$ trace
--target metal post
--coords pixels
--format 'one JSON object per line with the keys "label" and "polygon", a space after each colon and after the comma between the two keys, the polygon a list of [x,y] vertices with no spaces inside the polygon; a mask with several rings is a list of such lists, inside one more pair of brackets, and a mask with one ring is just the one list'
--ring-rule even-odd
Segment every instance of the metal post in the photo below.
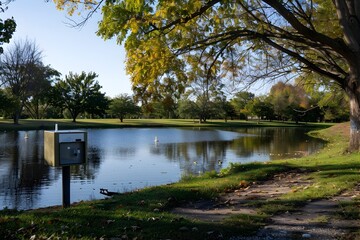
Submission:
{"label": "metal post", "polygon": [[70,166],[63,166],[62,169],[62,179],[63,197],[62,195],[63,201],[63,208],[71,207],[70,206]]}

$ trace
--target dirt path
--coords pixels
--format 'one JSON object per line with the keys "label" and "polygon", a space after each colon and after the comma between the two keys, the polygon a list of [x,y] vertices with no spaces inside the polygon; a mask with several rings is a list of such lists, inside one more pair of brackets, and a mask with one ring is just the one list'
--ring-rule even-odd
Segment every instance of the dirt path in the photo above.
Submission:
{"label": "dirt path", "polygon": [[[295,212],[289,213],[289,212],[271,217],[269,224],[257,232],[255,236],[247,237],[239,236],[232,239],[233,240],[280,239],[278,240],[289,239],[353,239],[349,233],[354,230],[360,229],[360,220],[341,220],[335,216],[336,212],[340,210],[339,201],[350,201],[353,197],[360,196],[360,184],[350,192],[350,191],[329,199],[324,199],[310,202]],[[231,193],[227,193],[214,200],[206,200],[185,204],[187,205],[173,209],[173,213],[192,219],[197,219],[202,221],[219,222],[231,214],[237,214],[241,213],[248,214],[257,214],[257,209],[246,204],[253,200],[274,200],[283,194],[293,191],[306,188],[312,184],[312,180],[307,173],[299,172],[289,172],[273,176],[274,179],[249,185],[245,182],[241,188]]]}

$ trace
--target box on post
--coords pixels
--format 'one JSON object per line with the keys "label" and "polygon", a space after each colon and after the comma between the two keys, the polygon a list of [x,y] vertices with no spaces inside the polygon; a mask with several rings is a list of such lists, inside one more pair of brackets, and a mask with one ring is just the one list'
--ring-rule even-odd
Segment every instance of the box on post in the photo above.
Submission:
{"label": "box on post", "polygon": [[65,166],[85,164],[87,156],[87,132],[81,131],[63,131],[44,131],[44,158],[48,165],[56,167]]}

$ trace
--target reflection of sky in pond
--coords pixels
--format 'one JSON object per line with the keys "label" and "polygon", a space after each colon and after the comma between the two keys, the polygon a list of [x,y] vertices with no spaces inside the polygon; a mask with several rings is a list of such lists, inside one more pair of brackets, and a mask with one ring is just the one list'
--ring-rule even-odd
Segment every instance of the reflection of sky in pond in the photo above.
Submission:
{"label": "reflection of sky in pond", "polygon": [[[155,185],[165,184],[178,181],[184,174],[200,174],[206,171],[214,170],[218,171],[233,162],[240,162],[265,161],[285,156],[292,157],[296,151],[306,153],[315,151],[323,144],[303,134],[304,130],[275,128],[269,129],[238,129],[234,131],[210,130],[195,128],[129,128],[125,129],[88,129],[88,163],[84,165],[71,167],[71,202],[84,200],[104,198],[99,192],[99,188],[106,188],[110,191],[117,191],[122,192]],[[54,205],[61,205],[61,168],[53,168],[45,165],[43,159],[43,131],[19,131],[15,132],[0,133],[0,209],[5,207],[23,209],[35,208]]]}

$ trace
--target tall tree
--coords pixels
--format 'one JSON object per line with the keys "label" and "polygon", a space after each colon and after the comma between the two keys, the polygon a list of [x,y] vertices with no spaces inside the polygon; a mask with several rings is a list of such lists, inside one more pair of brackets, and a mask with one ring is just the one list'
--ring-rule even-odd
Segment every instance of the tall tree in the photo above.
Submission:
{"label": "tall tree", "polygon": [[25,102],[24,101],[25,112],[30,115],[31,118],[38,119],[44,118],[47,110],[50,105],[49,100],[52,84],[57,81],[61,74],[57,71],[53,69],[49,66],[37,66],[35,65],[32,71],[33,75],[36,80],[35,84],[31,87],[29,87],[29,96]]}
{"label": "tall tree", "polygon": [[17,124],[26,103],[33,99],[38,97],[41,92],[48,88],[52,78],[60,74],[49,66],[45,66],[42,61],[42,53],[34,42],[28,40],[16,42],[10,47],[7,50],[2,56],[0,62],[0,84],[5,88],[9,90],[18,103],[13,111],[13,115],[14,123]]}
{"label": "tall tree", "polygon": [[[282,77],[293,77],[297,72],[311,71],[327,79],[327,84],[337,84],[348,95],[350,104],[350,139],[349,149],[359,151],[360,145],[360,5],[358,0],[296,0],[290,1],[268,0],[249,1],[245,0],[193,0],[189,1],[169,0],[144,0],[140,1],[126,0],[101,1],[103,18],[100,23],[98,34],[105,39],[116,37],[119,43],[125,42],[127,54],[127,69],[134,84],[153,81],[176,67],[177,60],[186,66],[185,53],[200,53],[212,48],[215,55],[219,54],[223,58],[238,65],[239,59],[246,61],[247,66],[241,74],[250,76],[252,81]],[[55,0],[60,7],[70,1]],[[94,6],[94,1],[86,0],[86,6]],[[233,58],[233,52],[241,53],[237,58]]]}
{"label": "tall tree", "polygon": [[93,101],[94,96],[106,98],[100,91],[101,87],[95,79],[99,76],[96,73],[92,72],[87,73],[83,72],[80,74],[70,72],[68,75],[66,75],[64,80],[61,80],[56,83],[52,91],[52,95],[51,99],[52,105],[56,107],[60,107],[69,111],[71,115],[73,123],[75,122],[78,115],[87,111],[92,111],[92,109],[97,109],[97,105],[102,103],[104,101]]}
{"label": "tall tree", "polygon": [[187,73],[188,79],[188,83],[189,87],[187,92],[187,96],[190,100],[194,100],[194,101],[197,106],[199,113],[200,122],[205,122],[212,115],[215,106],[214,103],[216,99],[223,99],[224,95],[223,91],[224,85],[221,80],[219,70],[222,63],[219,59],[219,56],[215,54],[212,50],[208,51],[204,51],[200,54],[188,55],[186,56],[188,64],[188,69]]}
{"label": "tall tree", "polygon": [[132,98],[126,94],[123,94],[118,96],[111,100],[110,106],[108,111],[110,114],[115,116],[119,118],[122,123],[123,119],[127,116],[137,114],[141,113],[140,112],[140,107],[136,105]]}
{"label": "tall tree", "polygon": [[[168,74],[167,76],[162,78],[150,84],[140,84],[132,87],[134,94],[134,100],[137,102],[141,102],[141,106],[145,109],[151,110],[154,103],[159,106],[159,103],[161,108],[164,112],[163,117],[168,118],[173,117],[175,114],[177,101],[184,92],[186,82],[184,78],[182,82],[177,81],[176,77],[172,76],[172,74]],[[143,112],[147,114],[147,111]]]}

